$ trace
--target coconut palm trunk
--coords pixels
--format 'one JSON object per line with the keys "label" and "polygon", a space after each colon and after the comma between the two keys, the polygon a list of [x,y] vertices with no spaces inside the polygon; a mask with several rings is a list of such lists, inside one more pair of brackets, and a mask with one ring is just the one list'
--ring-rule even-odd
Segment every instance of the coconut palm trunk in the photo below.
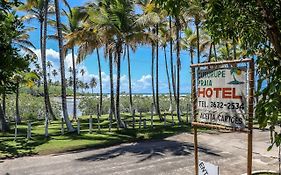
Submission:
{"label": "coconut palm trunk", "polygon": [[99,86],[100,93],[100,97],[99,101],[100,100],[99,104],[100,110],[100,114],[102,114],[102,108],[103,110],[102,106],[103,98],[103,93],[102,82],[101,67],[100,58],[99,49],[96,49],[97,55],[98,66],[99,78],[99,82],[100,88]]}
{"label": "coconut palm trunk", "polygon": [[[46,58],[46,47],[47,29],[47,23],[48,11],[46,10],[44,12],[44,21],[40,21],[40,41],[41,55],[42,63],[43,83],[44,95],[44,99],[46,115],[50,116],[52,118],[50,119],[55,119],[55,116],[52,109],[50,100],[49,96],[48,85],[47,75]],[[47,0],[44,3],[44,9],[49,9],[48,8],[49,1]]]}
{"label": "coconut palm trunk", "polygon": [[196,29],[197,41],[197,63],[200,63],[200,41],[199,26],[199,22],[195,22]]}
{"label": "coconut palm trunk", "polygon": [[73,71],[72,69],[73,79],[73,105],[74,103],[73,108],[73,119],[76,120],[77,118],[77,83],[76,79],[77,81],[76,74],[76,63],[75,59],[74,48],[71,49],[72,55],[72,67]]}
{"label": "coconut palm trunk", "polygon": [[177,96],[176,100],[177,99],[176,103],[177,111],[177,117],[179,122],[181,122],[180,105],[180,71],[181,67],[180,52],[180,24],[179,19],[176,18],[176,42],[177,58]]}
{"label": "coconut palm trunk", "polygon": [[[47,33],[47,25],[45,29],[44,21],[40,21],[40,39],[41,57],[42,66],[43,82],[44,95],[45,111],[45,115],[48,115],[49,113],[48,93],[47,79],[46,56],[46,49],[45,45],[46,41],[45,34],[45,30]],[[48,5],[48,1],[45,1],[45,5],[47,3]],[[46,17],[45,20],[46,22]]]}
{"label": "coconut palm trunk", "polygon": [[59,0],[55,0],[54,3],[55,1],[56,20],[57,31],[58,35],[59,47],[60,63],[61,79],[61,91],[62,107],[64,120],[66,124],[67,128],[69,132],[74,132],[75,130],[72,125],[68,117],[66,95],[66,88],[65,69],[64,61],[63,46],[62,33],[61,26],[60,11],[59,4]]}
{"label": "coconut palm trunk", "polygon": [[174,97],[175,101],[177,101],[176,94],[176,89],[175,82],[174,73],[173,66],[174,68],[173,57],[173,46],[172,31],[172,18],[170,15],[169,20],[170,36],[170,64],[171,70],[172,84]]}
{"label": "coconut palm trunk", "polygon": [[[110,116],[114,115],[115,120],[118,121],[117,120],[115,112],[114,91],[113,75],[113,56],[111,50],[109,52],[109,63],[110,79],[110,102],[111,100],[110,106],[111,108],[110,112],[111,112]],[[117,128],[119,126],[117,121]]]}
{"label": "coconut palm trunk", "polygon": [[130,55],[130,49],[128,44],[127,46],[127,55],[128,65],[128,69],[129,85],[129,94],[130,108],[130,112],[133,113],[133,104],[132,93],[131,78],[131,70]]}
{"label": "coconut palm trunk", "polygon": [[151,78],[152,84],[152,91],[153,105],[153,110],[156,109],[156,103],[155,96],[155,92],[154,88],[155,90],[154,83],[154,65],[155,51],[155,47],[153,43],[152,46],[152,55],[151,70],[151,74],[152,80]]}
{"label": "coconut palm trunk", "polygon": [[164,55],[165,63],[166,73],[168,84],[169,93],[170,105],[169,110],[171,113],[172,109],[172,99],[173,101],[172,97],[171,86],[169,73],[168,68],[167,55],[166,50],[166,46],[163,47],[164,51]]}
{"label": "coconut palm trunk", "polygon": [[159,43],[158,38],[159,30],[158,23],[156,26],[156,34],[157,38],[156,43],[156,111],[159,116],[160,119],[161,117],[160,109],[159,100]]}
{"label": "coconut palm trunk", "polygon": [[121,127],[125,127],[124,126],[122,123],[120,113],[120,85],[121,69],[121,59],[122,45],[120,40],[118,40],[116,47],[117,45],[117,53],[116,53],[117,55],[116,60],[117,71],[116,90],[116,106],[115,104],[116,109],[115,109],[117,121],[119,126]]}

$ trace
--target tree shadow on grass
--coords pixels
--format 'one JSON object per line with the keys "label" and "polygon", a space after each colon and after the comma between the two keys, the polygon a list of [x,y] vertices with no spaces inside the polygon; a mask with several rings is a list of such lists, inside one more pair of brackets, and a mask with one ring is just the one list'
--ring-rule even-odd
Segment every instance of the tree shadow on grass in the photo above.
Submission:
{"label": "tree shadow on grass", "polygon": [[[111,159],[121,156],[127,153],[133,154],[140,157],[140,159],[137,163],[142,162],[150,159],[160,157],[164,157],[168,154],[170,154],[174,156],[186,156],[191,154],[194,150],[193,144],[175,141],[167,140],[160,140],[156,141],[152,141],[138,142],[133,144],[127,145],[123,145],[119,147],[108,150],[103,153],[87,156],[76,160],[83,161],[99,161]],[[216,156],[220,156],[217,151],[204,147],[199,147],[199,151],[209,155]]]}
{"label": "tree shadow on grass", "polygon": [[50,140],[48,139],[47,139],[43,136],[36,136],[29,140],[28,140],[24,137],[19,137],[15,142],[13,137],[5,138],[0,139],[0,153],[5,156],[4,157],[0,157],[0,159],[21,157],[26,156],[34,155],[38,153],[34,149],[40,145],[47,143]]}

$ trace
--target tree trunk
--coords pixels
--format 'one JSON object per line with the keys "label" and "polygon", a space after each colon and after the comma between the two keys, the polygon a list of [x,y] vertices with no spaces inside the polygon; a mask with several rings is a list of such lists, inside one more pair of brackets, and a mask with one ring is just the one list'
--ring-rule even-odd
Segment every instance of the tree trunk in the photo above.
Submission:
{"label": "tree trunk", "polygon": [[156,28],[156,34],[157,38],[156,43],[156,111],[159,116],[160,119],[161,117],[161,115],[159,101],[159,42],[158,40],[159,28],[157,23]]}
{"label": "tree trunk", "polygon": [[72,67],[73,71],[72,69],[73,79],[73,105],[74,103],[73,108],[73,120],[76,120],[77,118],[77,98],[76,100],[77,96],[76,98],[77,94],[77,83],[76,79],[77,81],[76,74],[76,63],[75,59],[74,48],[71,49],[72,55]]}
{"label": "tree trunk", "polygon": [[116,110],[115,108],[116,116],[119,127],[124,127],[121,120],[120,111],[120,83],[121,67],[121,51],[122,53],[121,43],[122,42],[118,41],[117,46],[117,58],[116,62],[117,66],[117,75],[116,79],[117,77],[116,84],[116,106],[115,104]]}
{"label": "tree trunk", "polygon": [[132,93],[131,78],[131,67],[130,63],[131,65],[130,60],[130,49],[128,44],[127,47],[127,53],[128,65],[128,69],[129,85],[129,95],[130,107],[130,111],[132,115],[133,112],[133,104]]}
{"label": "tree trunk", "polygon": [[228,56],[227,60],[230,60],[230,54],[228,44],[226,41],[225,45],[227,52],[227,58]]}
{"label": "tree trunk", "polygon": [[[40,39],[41,57],[42,61],[43,77],[44,98],[44,100],[46,113],[51,119],[55,119],[55,116],[52,109],[49,96],[48,85],[47,75],[46,60],[46,47],[47,29],[47,23],[48,11],[46,10],[44,13],[44,21],[40,21]],[[49,1],[45,1],[44,6],[45,9],[48,9],[48,7]]]}
{"label": "tree trunk", "polygon": [[99,86],[100,94],[100,100],[99,98],[100,102],[99,103],[100,111],[99,111],[102,116],[102,111],[103,107],[102,109],[103,104],[102,106],[103,100],[103,95],[102,82],[101,67],[100,58],[99,49],[96,49],[97,55],[98,66],[99,76],[99,82],[100,88]]}
{"label": "tree trunk", "polygon": [[6,115],[6,89],[4,86],[4,90],[2,96],[2,103],[3,109],[2,107],[4,118]]}
{"label": "tree trunk", "polygon": [[173,67],[174,69],[173,56],[173,46],[172,31],[172,20],[170,15],[169,20],[170,36],[170,64],[171,70],[172,84],[174,96],[175,101],[177,101],[176,92],[176,87],[175,83],[174,72]]}
{"label": "tree trunk", "polygon": [[199,24],[197,21],[195,24],[196,28],[197,42],[197,63],[200,63],[200,39],[199,28]]}
{"label": "tree trunk", "polygon": [[180,107],[180,71],[181,67],[180,52],[180,24],[179,19],[176,19],[176,39],[177,43],[176,41],[177,58],[177,99],[176,103],[177,109],[177,117],[179,122],[181,122]]}
{"label": "tree trunk", "polygon": [[19,83],[17,83],[16,88],[16,121],[17,123],[21,123],[21,119],[19,109]]}
{"label": "tree trunk", "polygon": [[212,55],[212,51],[213,41],[210,45],[209,50],[208,62],[211,62]]}
{"label": "tree trunk", "polygon": [[213,42],[213,46],[214,52],[215,60],[218,61],[217,55],[216,46],[215,42]]}
{"label": "tree trunk", "polygon": [[168,69],[167,56],[166,50],[166,46],[163,47],[164,51],[164,57],[165,61],[166,73],[168,84],[169,93],[170,105],[169,111],[171,112],[172,110],[172,99],[173,101],[172,97],[171,86],[170,82],[170,78]]}
{"label": "tree trunk", "polygon": [[74,132],[75,130],[72,125],[68,117],[67,107],[66,100],[66,88],[65,71],[64,58],[63,49],[63,45],[61,25],[59,2],[59,0],[55,0],[56,19],[57,31],[58,35],[60,59],[60,63],[61,79],[61,93],[62,103],[63,117],[66,124],[69,132]]}
{"label": "tree trunk", "polygon": [[[111,50],[109,52],[109,62],[110,78],[110,98],[111,102],[110,105],[111,109],[110,112],[111,112],[110,116],[112,116],[112,114],[113,114],[116,121],[117,121],[116,115],[115,112],[114,91],[113,75],[113,56]],[[117,123],[117,127],[119,127],[118,122]]]}
{"label": "tree trunk", "polygon": [[153,105],[155,110],[156,108],[155,92],[154,89],[155,89],[154,84],[154,63],[155,51],[155,47],[153,43],[152,46],[152,57],[151,70],[152,84],[152,91]]}
{"label": "tree trunk", "polygon": [[5,118],[4,112],[2,106],[0,102],[0,131],[5,132],[7,132],[9,130],[9,126]]}
{"label": "tree trunk", "polygon": [[236,42],[234,36],[233,38],[233,57],[235,61],[236,59]]}

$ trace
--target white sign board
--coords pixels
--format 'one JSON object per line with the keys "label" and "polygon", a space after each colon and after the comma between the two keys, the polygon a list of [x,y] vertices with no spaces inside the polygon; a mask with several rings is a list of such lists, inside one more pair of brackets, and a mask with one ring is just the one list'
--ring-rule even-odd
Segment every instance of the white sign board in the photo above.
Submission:
{"label": "white sign board", "polygon": [[219,167],[214,165],[210,163],[204,162],[199,160],[198,168],[199,170],[199,175],[219,175]]}
{"label": "white sign board", "polygon": [[213,69],[199,70],[197,78],[197,95],[198,103],[197,101],[198,115],[197,120],[200,122],[216,124],[237,128],[245,128],[246,94],[246,70],[241,68],[234,67],[232,68],[225,68]]}

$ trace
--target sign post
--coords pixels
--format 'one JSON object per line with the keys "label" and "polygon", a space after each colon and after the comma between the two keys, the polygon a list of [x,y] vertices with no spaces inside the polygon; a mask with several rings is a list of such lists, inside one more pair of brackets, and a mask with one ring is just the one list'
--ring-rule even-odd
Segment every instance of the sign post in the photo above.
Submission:
{"label": "sign post", "polygon": [[[192,102],[193,106],[192,110],[193,116],[194,141],[195,161],[195,174],[199,175],[198,147],[197,132],[197,127],[203,127],[219,129],[225,129],[242,132],[248,132],[248,152],[247,171],[248,175],[251,175],[252,169],[252,137],[253,115],[254,82],[254,63],[253,59],[245,59],[243,60],[237,60],[218,62],[203,63],[191,65],[192,73]],[[248,75],[248,80],[247,77],[247,67],[237,66],[242,63],[249,64]],[[248,129],[245,129],[248,122]],[[247,84],[248,86],[248,92],[247,89]]]}

